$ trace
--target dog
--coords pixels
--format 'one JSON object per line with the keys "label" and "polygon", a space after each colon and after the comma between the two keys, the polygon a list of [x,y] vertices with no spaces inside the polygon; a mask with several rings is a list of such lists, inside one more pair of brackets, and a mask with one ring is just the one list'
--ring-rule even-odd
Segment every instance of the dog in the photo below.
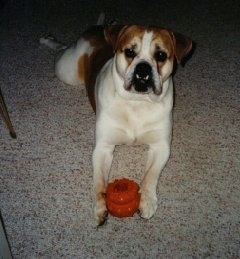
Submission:
{"label": "dog", "polygon": [[96,142],[92,157],[93,166],[94,212],[94,217],[97,225],[101,225],[107,220],[107,210],[105,200],[105,192],[113,157],[113,152],[116,145],[123,144],[145,144],[149,145],[148,155],[144,177],[140,185],[141,198],[139,208],[141,218],[149,219],[153,216],[157,209],[158,204],[156,191],[159,177],[162,170],[169,159],[172,134],[173,82],[172,77],[175,63],[181,63],[192,49],[192,40],[188,37],[164,28],[154,26],[132,25],[95,25],[84,32],[76,44],[72,47],[65,49],[56,62],[55,71],[58,78],[67,84],[74,85],[84,84],[92,107],[96,115]]}

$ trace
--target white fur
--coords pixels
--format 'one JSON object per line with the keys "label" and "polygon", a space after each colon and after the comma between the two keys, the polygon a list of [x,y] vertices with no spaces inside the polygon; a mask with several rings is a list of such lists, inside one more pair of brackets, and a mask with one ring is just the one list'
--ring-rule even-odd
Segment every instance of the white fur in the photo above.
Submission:
{"label": "white fur", "polygon": [[150,54],[152,38],[153,38],[153,32],[145,32],[143,36],[141,47],[141,56],[144,57],[149,58]]}
{"label": "white fur", "polygon": [[65,51],[62,54],[58,59],[55,66],[55,72],[58,78],[65,83],[71,85],[78,85],[82,83],[78,75],[77,68],[78,70],[78,61],[81,56],[85,54],[91,55],[94,49],[90,44],[89,41],[87,41],[81,38],[77,43],[77,45],[69,48]]}
{"label": "white fur", "polygon": [[[113,152],[115,145],[122,144],[132,144],[137,143],[149,145],[148,157],[145,175],[141,184],[141,192],[140,213],[143,218],[151,218],[157,209],[157,202],[156,189],[159,176],[161,171],[164,167],[170,155],[170,148],[172,128],[173,85],[171,76],[163,82],[159,79],[159,75],[155,82],[162,85],[162,93],[158,96],[152,93],[146,94],[141,94],[126,90],[124,86],[126,74],[130,73],[132,75],[135,66],[141,60],[146,60],[152,64],[153,70],[157,71],[156,66],[150,57],[150,52],[152,33],[146,33],[143,38],[142,47],[139,56],[127,69],[126,64],[118,54],[106,64],[99,75],[97,82],[97,111],[96,134],[96,144],[93,155],[94,181],[94,188],[96,197],[95,210],[95,219],[98,225],[103,222],[107,209],[103,198],[101,194],[104,193],[113,157]],[[166,64],[169,67],[165,73],[170,74],[173,68]],[[119,63],[118,59],[122,60]]]}

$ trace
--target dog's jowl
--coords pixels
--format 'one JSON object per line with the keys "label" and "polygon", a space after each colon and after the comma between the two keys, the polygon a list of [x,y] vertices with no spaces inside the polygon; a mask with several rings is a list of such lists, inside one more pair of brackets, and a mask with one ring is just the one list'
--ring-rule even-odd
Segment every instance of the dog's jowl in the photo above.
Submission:
{"label": "dog's jowl", "polygon": [[75,46],[65,50],[56,63],[56,73],[60,80],[68,84],[85,84],[91,105],[96,113],[96,142],[93,154],[94,192],[95,201],[94,208],[94,215],[97,226],[101,224],[106,220],[107,212],[104,196],[113,157],[114,145],[121,144],[127,144],[140,143],[149,145],[148,157],[144,176],[141,183],[141,190],[140,213],[141,217],[148,219],[152,217],[157,208],[157,198],[156,191],[159,175],[169,158],[172,130],[173,83],[172,76],[174,62],[180,63],[185,56],[189,53],[192,47],[191,39],[180,34],[158,27],[131,25],[111,25],[107,26],[93,26],[83,34]]}

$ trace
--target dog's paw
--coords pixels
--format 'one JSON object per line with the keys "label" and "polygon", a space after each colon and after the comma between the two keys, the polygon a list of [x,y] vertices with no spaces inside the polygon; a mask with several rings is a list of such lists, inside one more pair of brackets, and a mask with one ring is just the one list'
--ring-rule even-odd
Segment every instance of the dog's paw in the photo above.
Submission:
{"label": "dog's paw", "polygon": [[95,221],[97,226],[102,226],[106,221],[108,217],[108,211],[106,207],[106,205],[104,199],[100,199],[102,200],[97,201],[94,208],[94,215]]}
{"label": "dog's paw", "polygon": [[153,195],[147,192],[142,192],[141,194],[141,198],[139,208],[139,212],[141,217],[146,219],[150,219],[153,216],[157,209],[157,200],[156,195]]}

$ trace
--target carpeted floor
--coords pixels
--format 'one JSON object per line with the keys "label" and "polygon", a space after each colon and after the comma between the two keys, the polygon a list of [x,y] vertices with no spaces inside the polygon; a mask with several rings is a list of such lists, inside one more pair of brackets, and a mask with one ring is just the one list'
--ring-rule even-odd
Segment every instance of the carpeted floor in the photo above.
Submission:
{"label": "carpeted floor", "polygon": [[[105,1],[50,0],[39,1],[9,0],[5,5],[1,4],[0,15],[0,84],[17,136],[16,140],[11,139],[2,120],[0,120],[0,207],[14,258],[26,259],[31,258],[240,258],[240,132],[239,99],[240,95],[239,54],[240,27],[239,22],[239,1],[195,1],[191,0],[181,1]],[[191,36],[197,44],[196,51],[184,68],[179,67],[174,79],[175,87],[174,129],[171,158],[163,172],[158,187],[159,207],[154,217],[150,220],[142,220],[137,215],[132,218],[122,219],[110,217],[107,224],[101,228],[95,228],[92,216],[92,173],[91,156],[94,144],[94,127],[95,119],[83,88],[68,86],[58,81],[54,74],[54,51],[39,46],[38,40],[42,35],[51,34],[64,43],[72,43],[87,26],[96,22],[98,15],[103,10],[109,19],[117,18],[120,22],[162,25]],[[143,173],[147,147],[143,146],[120,146],[116,148],[111,178],[130,177],[139,182]]]}

